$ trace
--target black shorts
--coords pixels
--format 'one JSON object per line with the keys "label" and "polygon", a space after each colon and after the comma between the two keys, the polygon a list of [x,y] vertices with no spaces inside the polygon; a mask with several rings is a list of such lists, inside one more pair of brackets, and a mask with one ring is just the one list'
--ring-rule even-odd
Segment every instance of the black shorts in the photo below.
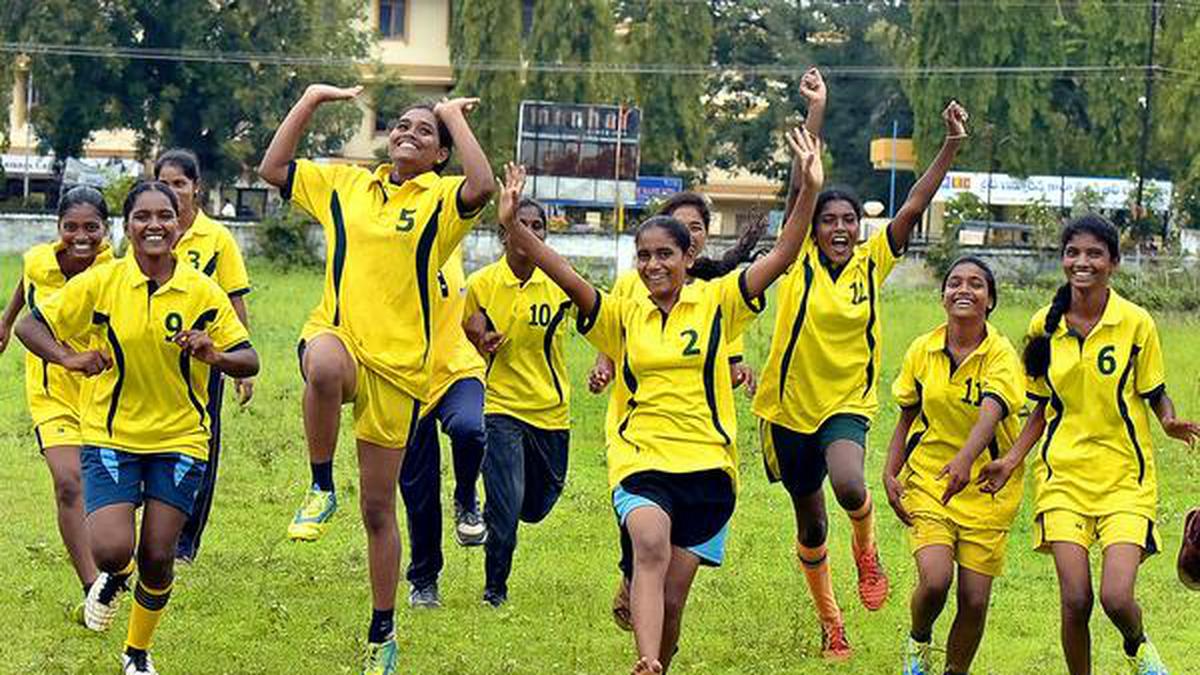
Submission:
{"label": "black shorts", "polygon": [[723,560],[725,538],[736,501],[736,495],[731,477],[724,470],[715,469],[688,473],[671,473],[656,471],[644,471],[627,476],[613,492],[614,507],[622,532],[623,570],[631,568],[628,560],[624,560],[628,542],[625,520],[629,513],[639,507],[652,504],[666,512],[671,521],[671,545],[689,550],[698,556],[704,565],[719,566]]}
{"label": "black shorts", "polygon": [[839,440],[849,441],[865,448],[866,435],[869,428],[869,420],[861,415],[851,414],[835,414],[825,420],[814,433],[804,434],[760,419],[760,438],[766,472],[770,482],[781,482],[790,493],[797,495],[808,495],[820,490],[827,474],[826,451],[830,445]]}

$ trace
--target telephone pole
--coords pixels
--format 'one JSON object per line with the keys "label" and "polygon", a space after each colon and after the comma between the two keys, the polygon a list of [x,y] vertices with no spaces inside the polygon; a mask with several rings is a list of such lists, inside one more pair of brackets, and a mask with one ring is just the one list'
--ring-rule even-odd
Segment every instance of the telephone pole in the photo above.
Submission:
{"label": "telephone pole", "polygon": [[1159,19],[1159,0],[1150,0],[1150,29],[1145,76],[1145,88],[1144,103],[1142,111],[1142,126],[1140,142],[1136,202],[1140,218],[1143,210],[1143,198],[1150,127],[1154,78],[1157,66],[1154,61],[1154,52]]}

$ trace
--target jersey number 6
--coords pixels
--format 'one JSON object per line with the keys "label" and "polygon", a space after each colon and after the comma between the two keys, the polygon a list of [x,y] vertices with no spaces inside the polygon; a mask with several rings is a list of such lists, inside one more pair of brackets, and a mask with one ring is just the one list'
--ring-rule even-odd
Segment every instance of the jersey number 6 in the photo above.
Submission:
{"label": "jersey number 6", "polygon": [[1099,371],[1105,375],[1110,375],[1114,373],[1117,367],[1117,362],[1114,356],[1115,346],[1109,345],[1104,347],[1098,352],[1097,363]]}

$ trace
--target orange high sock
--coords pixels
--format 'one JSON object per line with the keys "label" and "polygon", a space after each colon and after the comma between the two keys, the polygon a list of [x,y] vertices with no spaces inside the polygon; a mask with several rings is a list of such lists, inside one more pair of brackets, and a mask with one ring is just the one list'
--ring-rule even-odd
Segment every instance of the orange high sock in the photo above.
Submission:
{"label": "orange high sock", "polygon": [[826,544],[813,548],[806,547],[797,541],[796,546],[796,555],[804,574],[821,622],[826,625],[842,625],[842,615],[833,592]]}
{"label": "orange high sock", "polygon": [[864,502],[858,509],[848,512],[853,530],[852,548],[856,558],[860,552],[875,547],[875,533],[873,503],[869,491]]}

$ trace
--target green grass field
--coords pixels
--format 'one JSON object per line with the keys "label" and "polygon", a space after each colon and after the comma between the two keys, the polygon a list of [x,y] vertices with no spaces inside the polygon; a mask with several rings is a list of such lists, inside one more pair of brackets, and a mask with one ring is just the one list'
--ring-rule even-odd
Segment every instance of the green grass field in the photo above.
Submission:
{"label": "green grass field", "polygon": [[[317,544],[290,544],[283,535],[308,479],[293,339],[320,292],[317,273],[282,273],[251,263],[256,290],[249,298],[253,338],[264,362],[255,400],[243,411],[226,401],[225,446],[217,498],[201,555],[194,566],[177,568],[175,592],[152,649],[161,672],[180,674],[233,673],[358,673],[370,611],[363,528],[357,512],[355,460],[347,410],[335,473],[343,506],[329,535]],[[574,387],[572,457],[567,489],[552,515],[539,526],[522,526],[507,607],[497,611],[481,606],[483,550],[459,548],[445,532],[446,566],[441,579],[444,610],[416,613],[406,608],[407,585],[400,588],[397,619],[405,674],[627,673],[634,659],[631,636],[612,625],[608,608],[616,580],[617,541],[605,480],[602,426],[606,399],[589,395],[581,382],[593,355],[582,339],[571,338],[569,359]],[[702,571],[692,591],[676,673],[896,673],[907,624],[907,599],[916,578],[903,529],[887,507],[878,477],[896,413],[886,401],[869,439],[868,480],[876,496],[883,559],[892,579],[893,595],[883,611],[869,615],[856,600],[846,517],[832,516],[830,545],[836,587],[856,654],[849,664],[826,666],[819,658],[819,633],[802,576],[793,563],[794,524],[787,495],[765,480],[746,398],[739,396],[742,487],[724,568]],[[55,527],[52,487],[28,423],[22,388],[22,348],[15,343],[0,359],[0,611],[5,637],[0,643],[0,671],[15,673],[117,673],[128,601],[111,633],[97,636],[69,623],[64,611],[80,594]],[[1029,496],[1012,536],[1007,574],[995,586],[989,624],[974,673],[1064,673],[1058,638],[1058,599],[1052,561],[1030,551]],[[1164,438],[1155,425],[1161,491],[1160,522],[1168,552],[1145,563],[1138,588],[1150,633],[1174,673],[1200,673],[1200,604],[1175,579],[1174,561],[1185,511],[1200,502],[1200,455]],[[888,392],[908,341],[942,319],[933,291],[885,294],[882,392]],[[1180,317],[1159,316],[1172,393],[1183,416],[1200,416],[1200,324]],[[1093,628],[1096,674],[1126,673],[1118,636],[1097,605]],[[1002,299],[994,322],[1015,339],[1035,307]],[[763,362],[773,321],[765,316],[749,332],[750,362]],[[18,258],[0,257],[3,298],[18,274]],[[945,640],[954,601],[938,623],[937,641]],[[446,480],[443,505],[451,502]]]}

